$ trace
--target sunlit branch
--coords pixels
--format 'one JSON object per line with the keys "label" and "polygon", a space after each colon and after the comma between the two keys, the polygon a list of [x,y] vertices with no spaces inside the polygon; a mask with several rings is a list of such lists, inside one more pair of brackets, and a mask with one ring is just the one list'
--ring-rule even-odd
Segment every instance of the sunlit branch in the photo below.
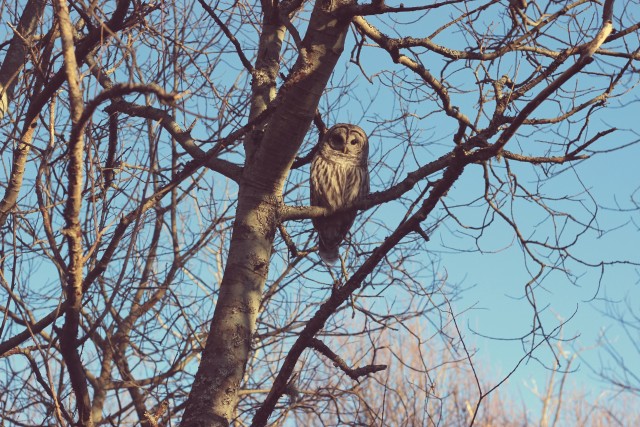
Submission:
{"label": "sunlit branch", "polygon": [[513,136],[519,128],[535,109],[537,109],[545,100],[585,67],[593,61],[593,55],[613,29],[611,16],[613,0],[607,0],[604,7],[603,16],[603,23],[600,31],[593,40],[576,48],[581,52],[581,56],[566,70],[545,87],[529,102],[524,106],[516,117],[506,129],[502,132],[497,141],[488,148],[480,149],[474,156],[479,160],[485,160],[498,154]]}
{"label": "sunlit branch", "polygon": [[68,242],[69,260],[67,264],[65,290],[67,302],[64,324],[60,332],[60,347],[70,378],[75,397],[80,425],[90,427],[94,425],[90,409],[91,405],[86,376],[80,355],[77,348],[77,340],[83,294],[82,284],[84,268],[84,252],[80,222],[80,212],[82,204],[84,145],[82,116],[84,108],[74,46],[73,31],[66,0],[58,0],[55,5],[58,16],[63,47],[64,67],[69,90],[70,110],[72,129],[69,144],[69,161],[67,169],[68,179],[68,197],[64,212],[65,226],[63,232]]}
{"label": "sunlit branch", "polygon": [[190,130],[183,130],[169,113],[164,110],[150,106],[143,106],[122,100],[112,103],[107,109],[112,112],[116,111],[130,115],[154,120],[159,122],[162,127],[197,161],[201,162],[210,169],[237,181],[240,177],[242,169],[241,167],[225,160],[217,158],[215,155],[219,152],[221,148],[237,140],[242,134],[247,132],[251,127],[246,127],[234,133],[238,135],[237,137],[228,137],[224,139],[225,144],[221,144],[206,152],[200,148],[190,134]]}

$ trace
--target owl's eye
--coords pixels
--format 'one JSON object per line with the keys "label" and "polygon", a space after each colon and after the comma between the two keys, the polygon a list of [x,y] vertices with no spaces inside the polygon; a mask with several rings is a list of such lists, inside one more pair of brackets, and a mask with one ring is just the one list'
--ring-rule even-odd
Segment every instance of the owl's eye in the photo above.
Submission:
{"label": "owl's eye", "polygon": [[352,139],[350,143],[352,144],[350,145],[356,145],[358,144],[358,140],[356,139]]}

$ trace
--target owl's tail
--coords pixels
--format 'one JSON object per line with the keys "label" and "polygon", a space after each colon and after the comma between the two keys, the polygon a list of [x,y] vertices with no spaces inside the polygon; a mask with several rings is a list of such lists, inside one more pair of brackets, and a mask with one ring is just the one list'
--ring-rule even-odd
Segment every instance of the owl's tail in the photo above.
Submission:
{"label": "owl's tail", "polygon": [[328,248],[323,245],[320,240],[319,249],[319,255],[323,261],[330,265],[335,264],[339,259],[339,253],[338,246],[334,246]]}

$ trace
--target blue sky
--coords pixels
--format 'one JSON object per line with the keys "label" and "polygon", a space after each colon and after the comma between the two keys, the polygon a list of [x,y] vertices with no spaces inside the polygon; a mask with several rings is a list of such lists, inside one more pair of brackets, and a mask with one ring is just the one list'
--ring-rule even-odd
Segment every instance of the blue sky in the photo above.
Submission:
{"label": "blue sky", "polygon": [[[432,258],[437,260],[438,274],[446,277],[448,282],[467,289],[452,303],[466,342],[478,350],[475,362],[487,372],[482,378],[487,381],[497,380],[512,369],[526,351],[517,338],[530,333],[534,311],[524,296],[526,284],[531,277],[521,248],[504,222],[496,220],[479,241],[484,253],[478,253],[473,239],[451,220],[441,224],[417,260],[428,264]],[[455,123],[440,112],[429,88],[423,85],[402,92],[408,99],[402,103],[392,90],[403,67],[393,64],[386,52],[365,46],[362,59],[363,70],[374,83],[370,83],[348,59],[355,39],[350,32],[345,51],[332,80],[334,84],[355,82],[346,93],[337,90],[329,91],[319,107],[328,125],[338,122],[358,123],[371,135],[373,190],[378,191],[388,187],[391,174],[398,171],[397,179],[401,179],[418,165],[431,161],[451,149]],[[570,340],[562,346],[567,353],[580,352],[582,359],[572,366],[577,370],[568,379],[577,388],[586,387],[595,396],[608,389],[587,366],[599,367],[602,352],[598,346],[601,333],[605,332],[624,356],[629,366],[640,366],[640,355],[616,323],[601,313],[612,303],[622,304],[629,302],[640,310],[640,269],[633,265],[609,265],[602,276],[600,268],[588,268],[570,261],[568,265],[576,279],[572,282],[562,273],[550,274],[535,292],[545,329],[549,332],[562,321],[574,316],[563,328],[562,337]],[[629,199],[633,193],[638,202],[640,144],[619,151],[599,154],[586,161],[556,168],[567,170],[544,183],[540,191],[550,195],[577,195],[573,204],[555,203],[583,220],[597,207],[598,211],[597,227],[608,232],[586,231],[572,252],[590,262],[625,260],[640,263],[639,236],[640,213]],[[635,88],[623,98],[610,101],[608,107],[594,115],[588,129],[589,136],[612,126],[620,130],[598,141],[596,148],[604,150],[636,141],[640,134],[640,123],[637,112],[638,92]],[[445,199],[446,206],[456,206],[456,213],[469,224],[478,225],[485,214],[481,203],[473,209],[463,207],[483,194],[483,180],[480,166],[470,166]],[[544,345],[511,376],[507,387],[534,409],[538,401],[528,390],[533,380],[543,387],[555,358]],[[514,210],[526,234],[539,236],[552,232],[550,219],[541,208],[517,202]],[[536,152],[559,136],[552,132],[536,133],[524,128],[506,147],[511,151]],[[395,27],[381,26],[389,34],[425,36],[449,17],[447,11],[430,15],[421,23],[404,22]],[[393,227],[405,213],[391,202],[377,210],[373,220]],[[408,127],[416,134],[397,136],[384,129],[379,122],[397,117],[406,111]],[[472,92],[452,92],[455,104],[471,117],[477,110],[477,95]],[[191,111],[215,116],[217,107],[193,96],[184,117],[185,127],[192,122]],[[231,52],[229,59],[212,72],[212,81],[232,85],[237,73],[229,73],[229,64],[239,65]],[[496,77],[503,73],[526,74],[528,64],[506,61],[488,71]],[[535,188],[538,177],[533,167],[513,164],[520,181],[529,188]],[[476,88],[471,71],[462,67],[446,77],[451,82]],[[435,40],[449,47],[464,48],[466,41],[459,33],[445,32]],[[317,298],[328,294],[330,281],[320,272],[321,282],[306,291],[301,283],[291,292],[315,292]],[[441,61],[434,54],[425,54],[425,67],[439,71]],[[540,117],[557,113],[555,104],[544,104],[533,116]],[[192,133],[205,140],[212,120],[206,125],[198,123]],[[416,158],[409,157],[399,165],[403,145],[410,143]],[[386,231],[372,223],[368,228],[379,241]],[[294,179],[306,179],[309,167],[293,173]],[[316,142],[316,133],[311,131],[304,150]],[[582,75],[568,84],[590,84]],[[427,225],[443,213],[439,210],[427,221]],[[590,70],[595,71],[607,63],[594,63]],[[302,320],[309,316],[313,309],[307,307]],[[571,226],[565,230],[569,235],[577,229]],[[429,280],[431,272],[423,272],[425,281]],[[503,172],[504,163],[493,163]],[[138,58],[145,61],[143,48]],[[307,232],[299,241],[310,239]],[[385,296],[395,296],[391,288]],[[272,275],[279,271],[274,265]]]}
{"label": "blue sky", "polygon": [[[510,229],[498,219],[480,241],[484,253],[466,251],[476,250],[474,240],[461,235],[454,225],[442,224],[425,248],[440,257],[440,265],[450,282],[468,288],[454,304],[467,342],[478,349],[476,363],[494,374],[483,378],[490,382],[512,370],[524,354],[522,341],[516,339],[531,332],[534,310],[524,296],[526,283],[532,278],[526,267],[535,268],[525,258]],[[601,333],[611,340],[630,366],[640,366],[640,355],[615,321],[602,314],[612,305],[628,302],[637,307],[640,300],[640,268],[627,264],[606,266],[602,274],[600,267],[588,268],[576,262],[567,261],[574,279],[570,281],[564,273],[551,273],[534,292],[545,330],[551,331],[562,322],[572,318],[562,329],[561,336],[568,340],[562,347],[566,357],[579,353],[568,380],[569,387],[589,390],[591,399],[611,389],[588,366],[598,369],[607,359],[600,347]],[[540,192],[556,197],[575,195],[576,203],[552,203],[585,221],[596,208],[598,213],[593,227],[605,232],[587,230],[571,252],[589,263],[624,261],[640,263],[639,233],[640,213],[632,202],[631,197],[638,201],[640,144],[617,151],[597,154],[585,161],[555,168],[565,172],[544,182]],[[423,130],[419,137],[427,144],[423,152],[430,152],[434,158],[451,148],[452,121],[441,114],[432,117],[426,116],[438,108],[427,100],[401,106],[388,90],[373,88],[390,74],[376,74],[382,70],[400,71],[384,51],[371,48],[368,55],[363,54],[364,70],[374,77],[374,84],[369,86],[370,102],[354,102],[337,114],[339,121],[356,121],[368,131],[372,131],[371,117],[389,117],[402,108],[427,117],[418,121]],[[599,141],[593,148],[604,151],[638,140],[640,131],[636,105],[638,94],[631,82],[625,86],[632,89],[621,98],[612,100],[591,118],[587,131],[592,137],[599,131],[614,127],[619,130]],[[544,388],[555,358],[544,344],[512,376],[507,387],[535,411],[541,402],[528,390],[535,383]],[[463,204],[482,195],[483,178],[480,167],[470,166],[447,196],[447,205]],[[538,207],[518,203],[514,209],[525,234],[541,236],[552,232],[550,217]],[[536,153],[546,147],[540,143],[561,139],[555,132],[539,133],[524,128],[505,148],[520,153]],[[538,177],[531,166],[512,164],[520,182],[535,190]],[[434,29],[407,24],[385,29],[390,34],[425,36]],[[473,93],[453,95],[463,114],[474,115],[478,95]],[[398,222],[400,213],[390,206],[379,210],[380,220],[390,224]],[[463,40],[452,33],[435,40],[445,46],[458,48],[465,44]],[[482,218],[483,209],[459,210],[470,223],[478,225]],[[545,103],[532,116],[549,117],[558,112],[555,103]],[[582,75],[568,82],[567,88],[592,86],[586,76]],[[372,146],[391,147],[393,140],[373,133]],[[429,54],[422,56],[436,62],[425,63],[426,67],[439,73],[437,56]],[[607,69],[607,63],[596,61],[589,70]],[[366,91],[367,82],[363,78],[358,83],[359,94]],[[569,240],[578,227],[569,226],[564,230]],[[519,66],[506,62],[500,68],[512,71]],[[385,187],[384,175],[379,178],[377,190]],[[417,91],[406,95],[418,99],[424,95]],[[579,120],[570,128],[573,136],[580,124]],[[452,73],[451,80],[465,79]],[[373,164],[380,153],[374,149]],[[563,125],[560,129],[568,131],[570,127]],[[439,22],[435,17],[426,22]]]}

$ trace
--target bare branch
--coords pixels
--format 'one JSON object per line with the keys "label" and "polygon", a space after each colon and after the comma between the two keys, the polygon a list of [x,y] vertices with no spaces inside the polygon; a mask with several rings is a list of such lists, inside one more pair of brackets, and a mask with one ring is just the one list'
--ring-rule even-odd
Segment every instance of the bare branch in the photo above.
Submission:
{"label": "bare branch", "polygon": [[83,132],[84,126],[81,122],[83,111],[83,102],[74,47],[73,31],[66,0],[58,0],[55,5],[59,20],[63,47],[64,65],[69,88],[70,110],[72,129],[69,145],[68,183],[68,197],[64,214],[66,226],[63,232],[68,242],[69,260],[67,264],[66,291],[67,304],[64,324],[60,335],[61,351],[68,369],[76,399],[76,403],[80,425],[89,427],[94,426],[90,410],[91,406],[86,377],[80,356],[77,349],[77,341],[80,312],[82,305],[83,291],[82,286],[84,263],[83,244],[79,217],[82,204],[83,168],[84,147]]}
{"label": "bare branch", "polygon": [[352,379],[359,382],[359,378],[377,372],[387,369],[387,365],[369,365],[357,368],[350,368],[342,358],[336,354],[325,344],[320,340],[315,338],[310,341],[310,346],[331,360],[335,366],[339,368]]}

